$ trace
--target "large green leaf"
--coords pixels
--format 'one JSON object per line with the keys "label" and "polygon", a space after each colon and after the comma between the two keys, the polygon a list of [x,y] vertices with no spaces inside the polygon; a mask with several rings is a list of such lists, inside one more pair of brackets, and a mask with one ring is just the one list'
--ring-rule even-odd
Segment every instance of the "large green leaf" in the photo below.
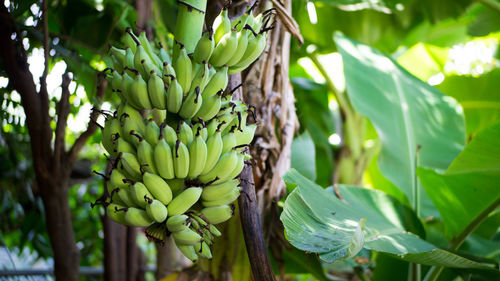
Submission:
{"label": "large green leaf", "polygon": [[455,98],[462,106],[464,110],[467,130],[467,135],[473,135],[500,119],[500,86],[500,69],[496,69],[491,72],[482,75],[478,77],[468,76],[452,76],[448,77],[437,87],[446,94]]}
{"label": "large green leaf", "polygon": [[421,182],[431,199],[442,216],[446,227],[446,236],[451,239],[457,236],[494,204],[498,204],[500,197],[500,190],[499,186],[500,178],[500,122],[497,122],[477,135],[459,155],[443,175],[430,169],[419,168],[418,173]]}
{"label": "large green leaf", "polygon": [[422,226],[416,216],[411,210],[383,192],[357,187],[339,186],[339,190],[343,200],[337,199],[331,190],[326,190],[307,179],[295,170],[291,170],[283,177],[287,184],[296,186],[293,192],[287,197],[281,217],[286,232],[286,236],[290,243],[301,250],[318,253],[322,260],[329,262],[353,256],[363,247],[368,249],[390,254],[404,260],[427,265],[434,265],[459,268],[466,268],[489,269],[489,266],[470,260],[449,252],[439,249],[405,230],[412,229],[421,229]]}
{"label": "large green leaf", "polygon": [[291,167],[299,171],[305,176],[314,182],[316,178],[316,173],[315,150],[314,143],[311,137],[307,131],[294,139],[292,145],[291,163]]}
{"label": "large green leaf", "polygon": [[[464,120],[461,108],[454,99],[443,95],[436,89],[418,79],[410,74],[390,58],[370,47],[352,40],[340,34],[335,34],[335,40],[343,59],[347,91],[354,108],[361,114],[370,119],[382,142],[382,148],[378,159],[380,171],[407,195],[412,204],[418,187],[415,180],[417,147],[421,146],[418,165],[436,169],[445,170],[451,162],[462,149],[465,143],[465,135]],[[427,197],[423,196],[422,201]]]}

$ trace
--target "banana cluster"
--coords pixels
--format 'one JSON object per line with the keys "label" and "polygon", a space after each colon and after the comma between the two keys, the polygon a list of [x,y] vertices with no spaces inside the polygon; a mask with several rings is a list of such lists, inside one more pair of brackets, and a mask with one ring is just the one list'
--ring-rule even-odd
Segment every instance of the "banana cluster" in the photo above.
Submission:
{"label": "banana cluster", "polygon": [[240,182],[238,177],[250,155],[246,153],[255,133],[256,125],[246,122],[255,118],[255,112],[239,100],[233,100],[227,88],[229,74],[242,71],[258,58],[265,46],[267,29],[262,24],[262,15],[254,17],[251,10],[231,22],[225,9],[217,18],[211,30],[205,32],[199,40],[193,53],[189,55],[181,42],[175,43],[179,48],[175,56],[165,48],[152,44],[142,32],[138,37],[128,28],[123,40],[125,48],[110,47],[113,67],[108,70],[111,87],[122,99],[116,111],[108,114],[102,131],[102,145],[114,161],[114,167],[106,177],[109,197],[105,202],[108,215],[112,220],[128,226],[147,227],[146,235],[157,242],[164,242],[167,236],[172,236],[180,251],[191,260],[196,261],[199,257],[211,258],[210,247],[216,237],[222,235],[214,225],[227,221],[234,213],[234,202],[240,194]]}

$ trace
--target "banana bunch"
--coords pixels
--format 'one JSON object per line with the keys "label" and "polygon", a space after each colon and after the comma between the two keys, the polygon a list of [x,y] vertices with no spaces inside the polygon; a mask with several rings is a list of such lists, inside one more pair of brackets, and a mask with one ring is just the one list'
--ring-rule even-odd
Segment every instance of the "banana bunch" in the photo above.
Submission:
{"label": "banana bunch", "polygon": [[[266,45],[266,33],[270,28],[266,26],[269,21],[269,12],[254,17],[251,7],[245,14],[231,21],[225,8],[219,15],[212,26],[194,41],[184,34],[175,39],[191,41],[190,48],[175,40],[170,48],[157,45],[146,37],[146,33],[134,34],[129,27],[122,38],[123,47],[109,47],[113,67],[108,69],[111,88],[119,97],[121,102],[114,112],[105,114],[106,120],[102,129],[102,144],[114,164],[110,173],[104,176],[107,182],[107,197],[104,202],[109,217],[116,222],[129,226],[146,227],[146,236],[158,242],[164,242],[167,236],[171,236],[182,253],[192,261],[212,256],[210,248],[215,238],[222,235],[215,226],[230,219],[234,212],[234,203],[241,191],[239,176],[249,156],[247,148],[253,139],[256,128],[254,107],[245,105],[241,100],[233,100],[227,88],[229,75],[244,70],[259,57]],[[190,30],[186,27],[179,30]]]}

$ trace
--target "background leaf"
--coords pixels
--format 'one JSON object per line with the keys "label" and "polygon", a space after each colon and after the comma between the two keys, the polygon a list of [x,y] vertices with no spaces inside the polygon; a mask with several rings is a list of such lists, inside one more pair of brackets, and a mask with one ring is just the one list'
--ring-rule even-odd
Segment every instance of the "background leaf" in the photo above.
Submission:
{"label": "background leaf", "polygon": [[295,170],[300,170],[302,174],[308,178],[313,181],[316,179],[316,173],[315,150],[314,143],[311,137],[307,131],[294,139],[292,144],[291,165]]}
{"label": "background leaf", "polygon": [[335,40],[343,59],[347,91],[354,108],[372,122],[382,142],[378,163],[381,172],[407,195],[409,201],[413,202],[416,187],[415,180],[416,146],[421,146],[419,153],[419,165],[426,167],[443,170],[447,168],[453,159],[462,149],[465,143],[464,120],[460,107],[454,99],[442,95],[438,90],[419,80],[407,72],[391,59],[378,51],[365,45],[356,42],[340,34],[335,34]]}

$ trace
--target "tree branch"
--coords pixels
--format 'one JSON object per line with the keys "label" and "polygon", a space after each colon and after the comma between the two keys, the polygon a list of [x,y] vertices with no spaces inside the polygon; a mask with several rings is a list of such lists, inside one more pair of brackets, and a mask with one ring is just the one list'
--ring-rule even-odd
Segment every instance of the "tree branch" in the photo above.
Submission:
{"label": "tree branch", "polygon": [[48,18],[47,14],[48,10],[47,8],[48,4],[48,0],[44,0],[43,3],[42,14],[43,20],[42,18],[43,24],[43,35],[44,57],[44,71],[42,76],[40,80],[41,84],[41,92],[43,87],[46,92],[46,79],[48,74],[49,58],[49,44],[48,23]]}
{"label": "tree branch", "polygon": [[[31,147],[36,171],[38,176],[43,176],[47,170],[43,163],[43,159],[50,159],[51,154],[50,137],[52,134],[50,127],[48,110],[44,110],[43,103],[44,96],[42,96],[37,93],[35,84],[27,62],[27,56],[22,43],[22,37],[15,22],[4,5],[0,5],[0,43],[0,55],[11,85],[21,95],[21,102],[26,115],[26,122],[31,140]],[[48,106],[48,99],[46,103]]]}
{"label": "tree branch", "polygon": [[245,242],[253,275],[253,280],[268,281],[275,281],[275,276],[271,266],[263,234],[259,215],[252,171],[252,167],[246,164],[240,176],[242,193],[239,197],[240,215]]}
{"label": "tree branch", "polygon": [[62,91],[60,100],[57,105],[57,122],[55,134],[54,157],[54,169],[59,170],[62,164],[65,160],[61,158],[65,151],[65,135],[67,124],[67,119],[70,112],[69,97],[70,96],[69,87],[71,80],[68,73],[64,73],[62,77],[62,86],[61,84]]}
{"label": "tree branch", "polygon": [[[78,137],[73,145],[67,155],[68,162],[66,164],[71,167],[76,160],[78,154],[88,139],[94,134],[98,127],[98,126],[94,121],[98,118],[100,114],[99,110],[94,109],[91,114],[89,124],[86,131],[85,131]],[[105,92],[107,88],[108,82],[104,73],[100,72],[98,75],[97,94],[96,93],[97,99],[97,103],[94,107],[99,107]]]}

